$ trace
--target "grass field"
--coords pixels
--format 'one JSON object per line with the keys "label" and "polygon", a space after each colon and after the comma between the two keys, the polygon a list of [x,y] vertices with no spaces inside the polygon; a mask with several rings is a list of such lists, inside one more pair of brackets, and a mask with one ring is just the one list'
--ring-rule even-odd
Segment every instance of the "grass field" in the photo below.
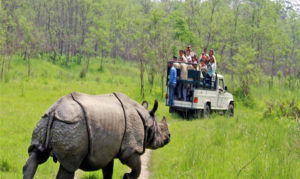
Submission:
{"label": "grass field", "polygon": [[[150,94],[146,76],[146,98],[152,106],[154,98],[159,99],[159,107],[157,115],[161,118],[165,115],[170,125],[171,143],[164,147],[153,152],[150,166],[152,178],[233,178],[237,177],[246,178],[300,178],[300,124],[290,117],[282,117],[276,113],[266,116],[265,112],[268,108],[267,103],[294,100],[299,106],[300,91],[288,89],[283,85],[270,90],[264,85],[252,88],[255,104],[251,107],[246,107],[238,98],[236,102],[235,117],[231,118],[213,114],[210,119],[192,120],[182,120],[178,114],[169,114],[160,93],[159,81],[157,81],[152,93]],[[82,68],[79,64],[68,67],[63,67],[40,60],[32,60],[32,72],[31,77],[27,77],[26,61],[16,58],[11,61],[9,70],[6,69],[4,78],[0,83],[0,178],[22,178],[22,167],[25,163],[28,156],[27,149],[31,140],[31,134],[36,124],[45,111],[60,97],[68,93],[75,91],[93,94],[110,93],[114,91],[120,91],[137,100],[142,101],[139,92],[139,71],[134,63],[119,61],[114,65],[107,59],[104,65],[104,70],[98,71],[99,62],[91,61],[90,68],[85,79],[78,78]],[[36,174],[36,178],[55,178],[59,165],[50,159],[45,164],[40,165]],[[128,168],[117,162],[114,168],[114,178],[120,178]],[[102,178],[102,174],[99,172],[84,173],[82,178]]]}

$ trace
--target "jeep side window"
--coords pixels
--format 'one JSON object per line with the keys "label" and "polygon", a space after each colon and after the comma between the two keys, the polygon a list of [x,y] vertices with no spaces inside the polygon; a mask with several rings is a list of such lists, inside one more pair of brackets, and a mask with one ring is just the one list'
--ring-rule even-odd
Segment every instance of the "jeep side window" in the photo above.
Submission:
{"label": "jeep side window", "polygon": [[219,79],[219,88],[223,89],[224,91],[224,83],[223,79]]}

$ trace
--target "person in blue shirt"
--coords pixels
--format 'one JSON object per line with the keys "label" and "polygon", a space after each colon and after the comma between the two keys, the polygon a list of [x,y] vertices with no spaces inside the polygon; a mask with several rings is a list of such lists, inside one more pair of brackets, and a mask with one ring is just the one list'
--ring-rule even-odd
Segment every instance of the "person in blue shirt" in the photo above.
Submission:
{"label": "person in blue shirt", "polygon": [[169,77],[170,75],[168,84],[169,88],[169,99],[168,104],[170,107],[173,106],[174,98],[174,90],[176,86],[176,82],[177,74],[176,67],[175,69],[173,62],[174,64],[173,60],[172,62],[170,62],[171,67],[169,73]]}

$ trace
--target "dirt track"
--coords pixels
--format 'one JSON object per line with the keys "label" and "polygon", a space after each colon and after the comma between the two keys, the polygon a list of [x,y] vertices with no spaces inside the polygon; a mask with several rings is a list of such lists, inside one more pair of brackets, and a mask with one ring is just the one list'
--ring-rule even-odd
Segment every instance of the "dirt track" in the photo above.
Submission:
{"label": "dirt track", "polygon": [[144,154],[143,154],[141,158],[142,164],[142,169],[139,179],[148,179],[150,175],[150,171],[149,171],[148,167],[150,160],[151,156],[150,154],[151,150],[146,150]]}

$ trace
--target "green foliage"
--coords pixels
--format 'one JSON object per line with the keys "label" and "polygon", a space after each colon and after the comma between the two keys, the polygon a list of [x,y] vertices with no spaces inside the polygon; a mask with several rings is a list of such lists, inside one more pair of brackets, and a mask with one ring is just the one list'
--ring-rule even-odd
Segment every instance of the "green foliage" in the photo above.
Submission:
{"label": "green foliage", "polygon": [[284,85],[288,86],[290,89],[299,89],[300,85],[300,83],[299,79],[298,79],[291,75],[290,75],[286,77]]}
{"label": "green foliage", "polygon": [[188,25],[186,23],[185,18],[184,20],[181,16],[177,15],[176,17],[175,15],[175,29],[174,38],[182,42],[184,42],[184,44],[193,44],[193,34],[190,30],[189,32]]}
{"label": "green foliage", "polygon": [[11,169],[11,167],[7,160],[3,159],[1,159],[0,167],[0,171],[3,172],[9,172]]}
{"label": "green foliage", "polygon": [[298,121],[300,116],[300,103],[295,102],[294,99],[290,101],[289,100],[277,101],[270,101],[266,103],[267,107],[267,108],[264,113],[264,118],[286,118]]}
{"label": "green foliage", "polygon": [[255,58],[256,54],[257,54],[255,50],[251,48],[244,46],[239,47],[239,51],[233,58],[235,62],[235,65],[233,70],[237,75],[239,79],[239,83],[240,85],[237,93],[239,97],[243,98],[245,102],[248,106],[251,106],[251,101],[253,101],[251,96],[250,89],[250,84],[254,81],[252,80],[256,77],[255,70],[255,65],[252,63],[256,60]]}
{"label": "green foliage", "polygon": [[[115,0],[109,0],[93,1],[89,0],[69,2],[65,0],[57,1],[53,0],[32,1],[34,0],[14,1],[3,0],[0,7],[0,53],[11,56],[21,54],[25,60],[29,55],[37,58],[41,54],[52,54],[44,57],[53,62],[68,66],[71,60],[77,59],[80,65],[81,61],[78,56],[99,57],[99,69],[102,69],[102,58],[111,57],[115,59],[119,56],[125,60],[133,60],[138,61],[143,57],[143,63],[147,65],[164,79],[164,70],[160,65],[173,55],[178,55],[178,49],[183,49],[189,43],[197,54],[201,54],[203,47],[214,48],[218,63],[218,72],[231,72],[232,76],[237,75],[235,70],[239,64],[240,60],[233,60],[233,56],[240,59],[241,49],[250,48],[256,52],[255,59],[251,64],[262,74],[271,75],[270,87],[272,85],[274,76],[279,70],[285,74],[297,76],[300,68],[299,54],[300,40],[300,21],[298,14],[281,1],[216,0],[198,1],[193,0],[183,1],[141,1],[131,0],[127,1]],[[32,72],[28,60],[28,76]]]}

